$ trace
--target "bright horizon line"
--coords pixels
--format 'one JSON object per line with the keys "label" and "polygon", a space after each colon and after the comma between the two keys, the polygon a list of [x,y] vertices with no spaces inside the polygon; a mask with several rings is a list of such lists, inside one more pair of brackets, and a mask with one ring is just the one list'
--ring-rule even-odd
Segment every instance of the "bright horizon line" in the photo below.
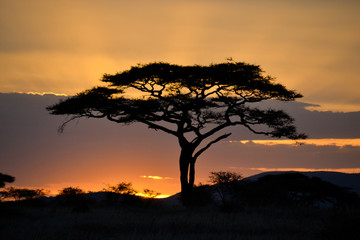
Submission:
{"label": "bright horizon line", "polygon": [[231,140],[227,142],[231,143],[252,144],[257,144],[269,146],[282,145],[286,145],[297,146],[305,144],[305,145],[326,146],[336,146],[341,148],[346,146],[359,147],[360,147],[360,138],[346,138],[348,139],[340,138],[324,138],[320,139],[314,139],[292,140],[288,139],[282,140]]}
{"label": "bright horizon line", "polygon": [[[231,170],[237,169],[242,170],[260,171],[261,173],[266,172],[288,172],[292,171],[299,172],[334,172],[350,174],[360,174],[360,168],[338,168],[334,169],[330,168],[321,168],[317,169],[311,168],[248,168],[234,167],[230,167]],[[56,196],[60,192],[59,188],[61,189],[65,187],[64,184],[45,184],[44,188],[38,187],[28,186],[22,187],[15,184],[8,184],[7,187],[30,188],[30,189],[39,188],[45,190],[47,196]],[[70,184],[65,185],[68,186],[78,187],[86,192],[100,192],[104,189],[98,190],[92,190],[94,189],[97,184],[95,183],[86,183],[85,185],[77,183]],[[155,198],[166,198],[171,196],[179,192],[179,191],[173,194],[160,194]],[[145,197],[147,196],[143,193],[140,192],[135,195]],[[255,173],[250,175],[245,177],[245,178],[253,176],[260,173]],[[52,187],[45,188],[50,185],[54,185]],[[54,186],[58,185],[58,187]]]}

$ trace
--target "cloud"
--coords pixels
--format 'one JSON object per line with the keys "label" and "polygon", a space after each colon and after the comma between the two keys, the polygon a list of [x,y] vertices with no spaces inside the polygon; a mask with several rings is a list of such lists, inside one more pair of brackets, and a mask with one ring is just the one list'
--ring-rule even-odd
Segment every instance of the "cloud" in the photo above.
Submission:
{"label": "cloud", "polygon": [[60,92],[71,95],[97,84],[97,80],[106,72],[110,73],[127,69],[138,62],[167,61],[185,65],[200,64],[223,61],[226,57],[231,56],[236,60],[259,64],[268,72],[278,78],[280,82],[303,93],[306,100],[322,105],[316,109],[328,109],[340,111],[354,111],[360,109],[358,71],[360,34],[355,30],[360,28],[360,19],[357,11],[359,3],[355,1],[313,1],[300,1],[296,2],[279,1],[275,3],[263,1],[141,1],[141,5],[136,1],[54,1],[34,0],[32,1],[2,1],[0,11],[0,26],[2,33],[0,40],[0,70],[2,74],[0,78],[1,91],[11,92],[16,91]]}
{"label": "cloud", "polygon": [[333,139],[329,138],[331,139],[317,139],[293,140],[248,140],[232,141],[228,141],[231,143],[252,144],[250,143],[257,144],[270,146],[281,145],[286,145],[297,146],[302,144],[320,146],[334,146],[342,148],[342,147],[349,146],[356,147],[360,147],[360,138],[352,139]]}
{"label": "cloud", "polygon": [[24,93],[18,92],[20,94],[27,94],[34,95],[38,95],[42,96],[47,95],[64,96],[69,96],[66,94],[62,93],[46,92],[28,92]]}
{"label": "cloud", "polygon": [[141,178],[145,178],[157,180],[163,180],[174,179],[169,177],[154,176],[140,176]]}

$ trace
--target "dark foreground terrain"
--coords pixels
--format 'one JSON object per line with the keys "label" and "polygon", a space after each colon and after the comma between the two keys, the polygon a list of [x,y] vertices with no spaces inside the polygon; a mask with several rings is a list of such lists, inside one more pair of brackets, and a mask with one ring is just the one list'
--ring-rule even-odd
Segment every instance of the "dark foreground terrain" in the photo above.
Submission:
{"label": "dark foreground terrain", "polygon": [[8,240],[17,239],[21,240],[28,239],[57,239],[66,240],[85,239],[89,240],[122,239],[194,239],[198,240],[205,239],[248,239],[259,240],[284,239],[288,240],[295,239],[360,239],[359,225],[360,221],[360,208],[355,206],[347,208],[337,208],[325,209],[310,207],[282,206],[261,205],[263,206],[231,207],[225,208],[214,206],[193,207],[173,206],[165,206],[154,200],[134,204],[86,204],[86,208],[78,208],[73,205],[61,205],[36,201],[24,202],[12,202],[0,203],[0,239]]}
{"label": "dark foreground terrain", "polygon": [[255,180],[240,180],[223,182],[213,185],[201,185],[196,187],[186,206],[182,204],[179,198],[179,194],[166,199],[154,199],[137,197],[132,191],[120,192],[113,192],[109,191],[85,193],[75,188],[66,188],[56,197],[50,198],[42,197],[24,200],[0,202],[0,240],[24,240],[28,239],[45,240],[78,240],[145,239],[180,239],[191,240],[214,239],[271,240],[275,239],[294,240],[310,240],[314,239],[323,240],[360,240],[360,202],[359,195],[344,188],[322,180],[316,177],[310,177],[297,173],[286,173],[278,175],[267,175]]}

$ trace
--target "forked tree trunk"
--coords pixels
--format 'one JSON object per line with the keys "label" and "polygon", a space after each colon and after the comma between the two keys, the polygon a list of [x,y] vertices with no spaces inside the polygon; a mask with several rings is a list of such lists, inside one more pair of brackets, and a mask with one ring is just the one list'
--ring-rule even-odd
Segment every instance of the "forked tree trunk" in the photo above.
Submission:
{"label": "forked tree trunk", "polygon": [[195,173],[195,160],[192,155],[193,151],[190,149],[182,148],[179,161],[180,169],[181,194],[182,200],[185,205],[187,205],[191,204],[193,188],[194,187]]}

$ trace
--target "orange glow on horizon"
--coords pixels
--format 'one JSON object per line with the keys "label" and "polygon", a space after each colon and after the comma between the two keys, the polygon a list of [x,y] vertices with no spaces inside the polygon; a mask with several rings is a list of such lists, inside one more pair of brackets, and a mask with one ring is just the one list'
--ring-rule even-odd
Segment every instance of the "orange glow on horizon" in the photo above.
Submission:
{"label": "orange glow on horizon", "polygon": [[[172,195],[163,194],[161,194],[155,197],[153,198],[160,199],[169,197]],[[147,198],[152,198],[147,195],[143,193],[137,193],[136,196],[139,196]]]}
{"label": "orange glow on horizon", "polygon": [[228,142],[232,143],[236,143],[247,144],[251,143],[265,145],[269,146],[282,145],[291,145],[296,146],[300,144],[312,145],[319,146],[332,146],[343,147],[347,146],[360,147],[360,140],[359,138],[351,139],[334,139],[330,138],[332,139],[316,139],[294,140],[249,140],[231,141]]}
{"label": "orange glow on horizon", "polygon": [[[47,195],[51,196],[55,196],[59,194],[60,190],[67,187],[74,187],[82,189],[85,192],[100,192],[104,190],[107,186],[117,184],[115,183],[108,184],[102,183],[102,184],[90,182],[72,182],[74,183],[66,182],[62,182],[64,183],[51,184],[47,184],[43,186],[39,187],[39,186],[35,187],[23,186],[20,187],[31,188],[39,188],[43,189],[47,191]],[[149,188],[155,191],[156,192],[158,192],[157,188],[153,189],[151,185],[145,185],[141,183],[134,182],[133,187],[138,192],[136,195],[144,197],[150,197],[142,192],[143,189]],[[179,191],[171,191],[170,189],[166,188],[169,191],[160,191],[160,194],[154,198],[165,198],[170,196],[178,192]],[[6,186],[14,186],[15,188],[15,185],[10,185],[10,184]]]}
{"label": "orange glow on horizon", "polygon": [[22,94],[37,95],[43,96],[46,95],[64,96],[68,96],[67,94],[63,93],[47,92],[24,92],[26,93],[22,92],[18,92],[16,93]]}
{"label": "orange glow on horizon", "polygon": [[139,176],[142,178],[146,178],[158,180],[162,180],[173,179],[169,177],[154,176]]}

